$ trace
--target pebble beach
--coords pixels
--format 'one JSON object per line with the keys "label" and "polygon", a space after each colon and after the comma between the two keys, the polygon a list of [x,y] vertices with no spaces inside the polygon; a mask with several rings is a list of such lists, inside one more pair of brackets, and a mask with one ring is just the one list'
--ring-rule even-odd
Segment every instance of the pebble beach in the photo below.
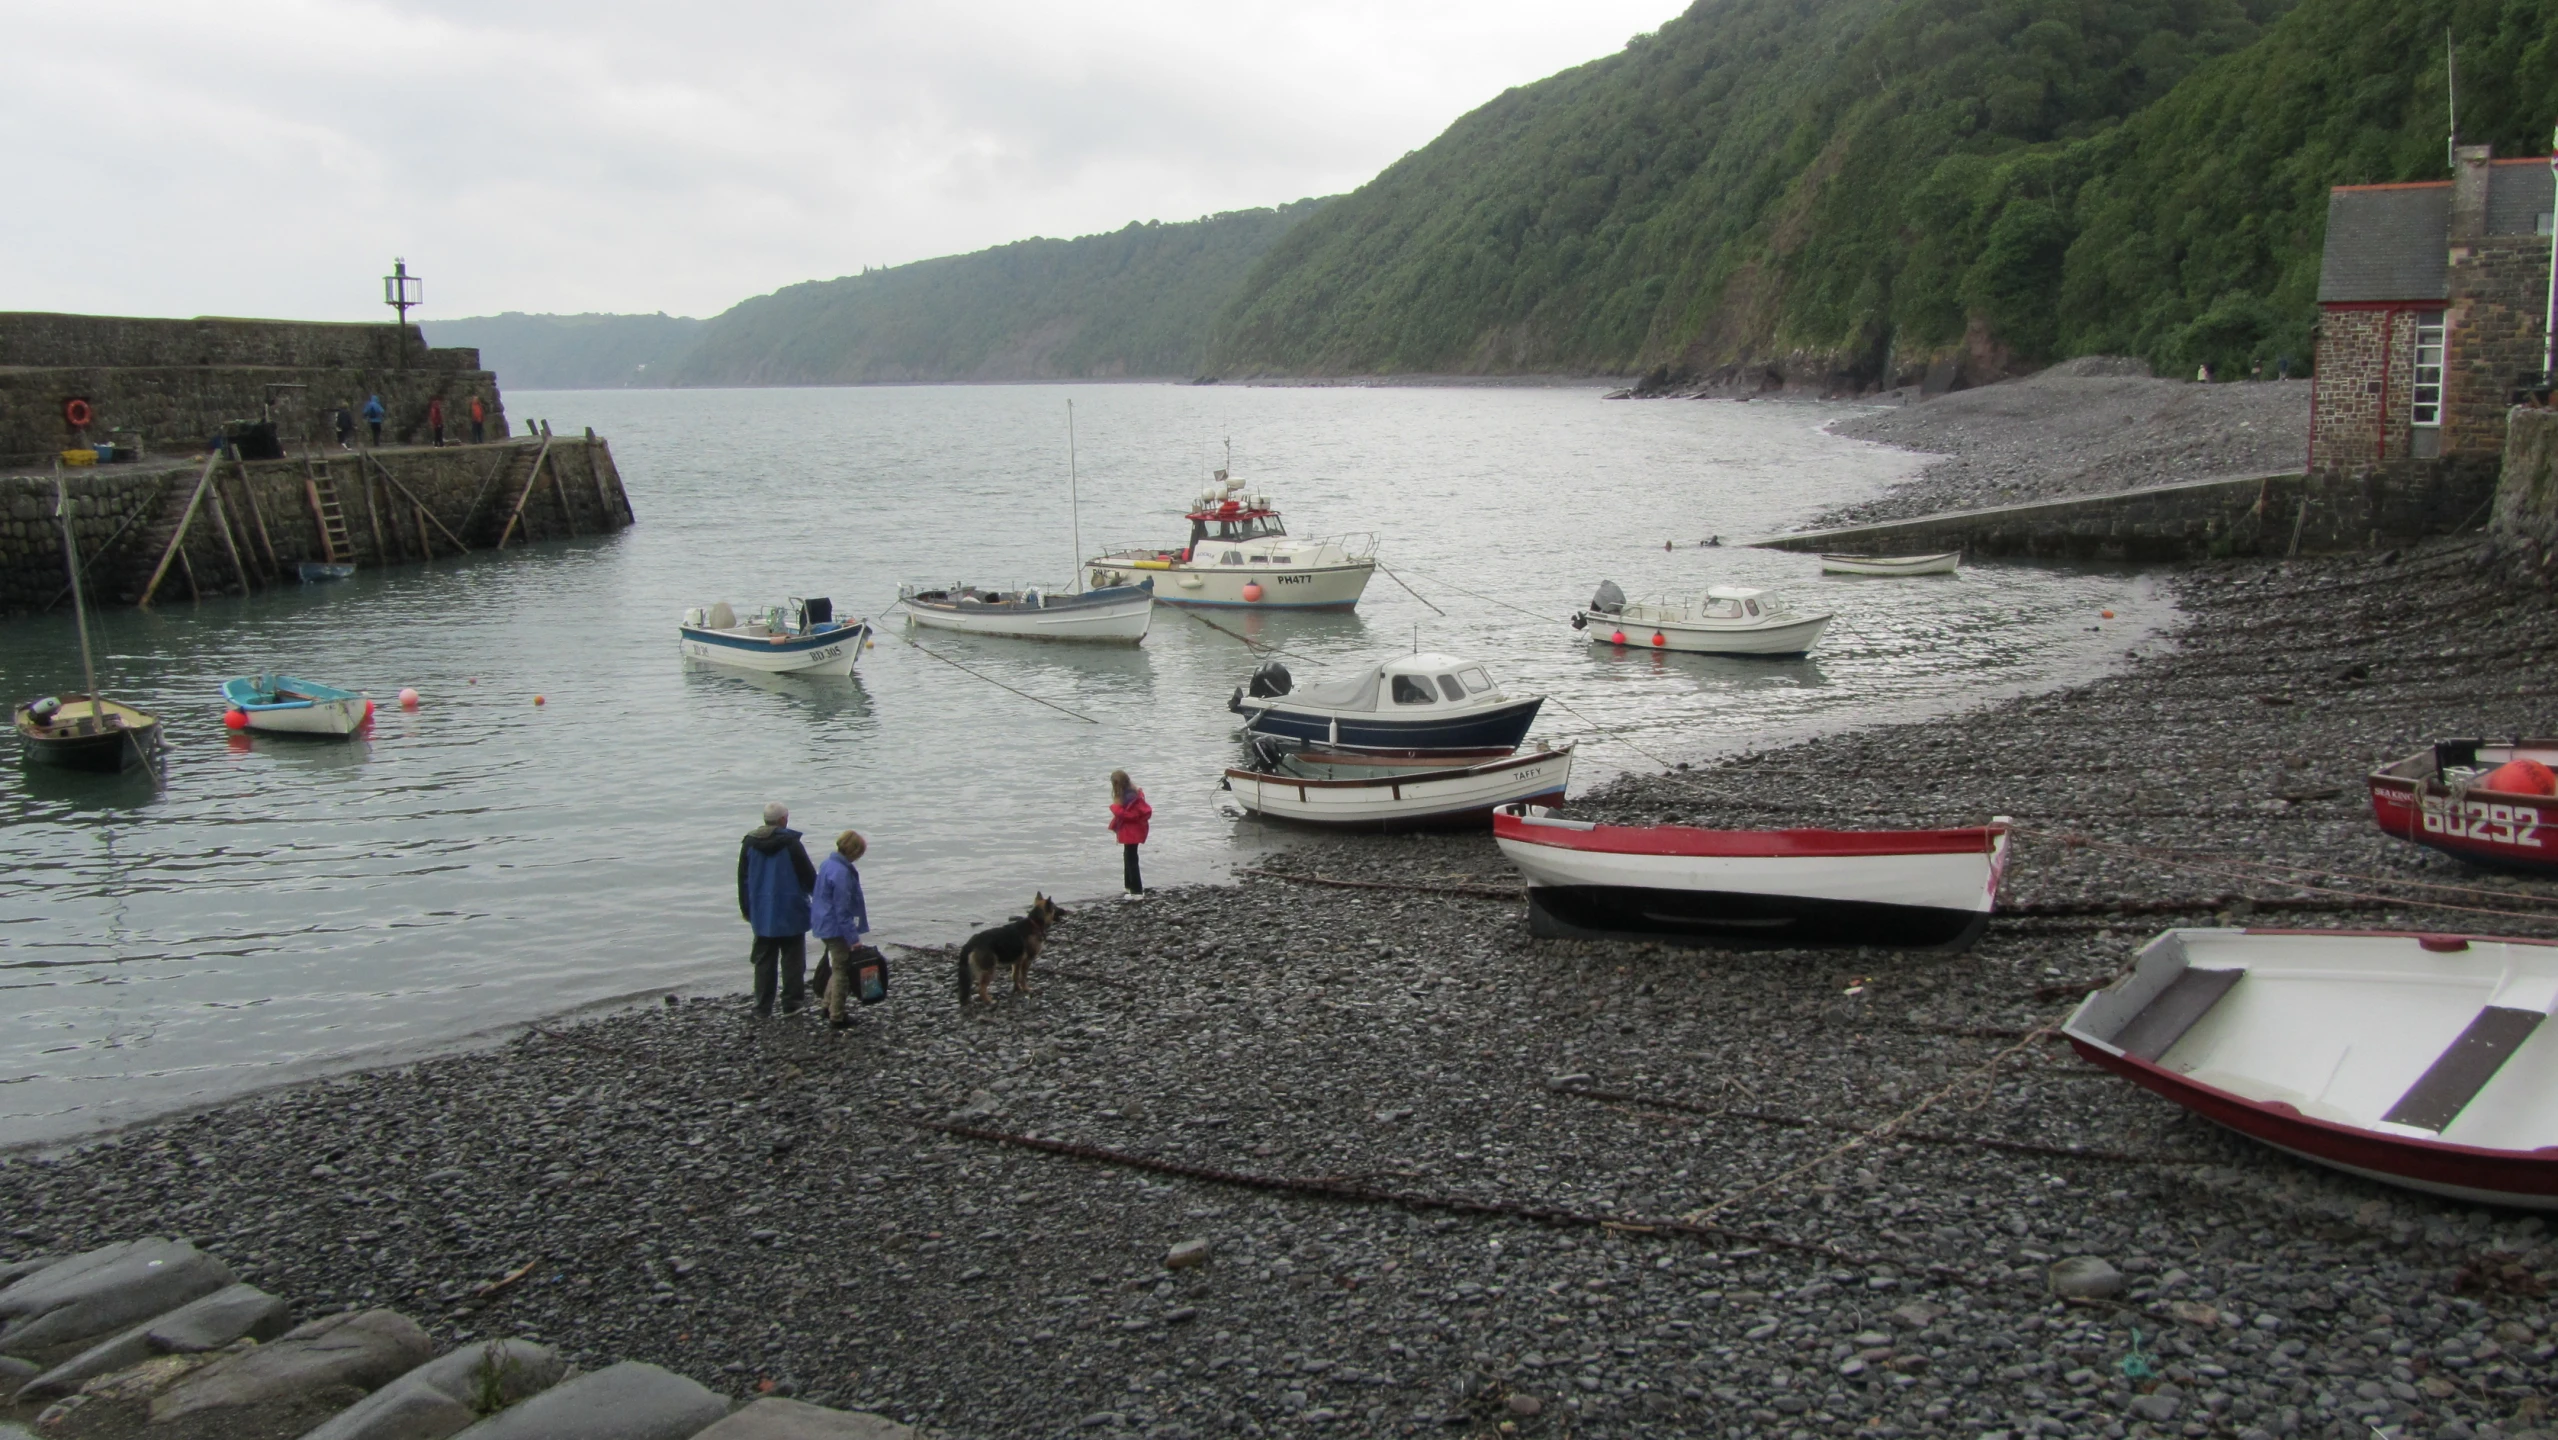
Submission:
{"label": "pebble beach", "polygon": [[1368,1435],[2520,1438],[2545,1429],[2558,1349],[2546,1301],[2558,1256],[2539,1217],[2445,1202],[2316,1168],[2230,1135],[2080,1062],[2048,1029],[2165,926],[2249,923],[2558,935],[2558,887],[2471,871],[2373,828],[2363,775],[2442,736],[2544,732],[2540,698],[2558,681],[2558,609],[2470,536],[2385,555],[2206,565],[2164,576],[2183,617],[2103,680],[1978,711],[1628,776],[1573,802],[1585,817],[1730,825],[2017,824],[2001,917],[1964,953],[1721,951],[1529,939],[1516,877],[1487,836],[1299,837],[1234,883],[1070,905],[1025,995],[960,1007],[946,951],[900,954],[890,1000],[841,1033],[808,1015],[757,1022],[741,995],[666,995],[606,1016],[525,1027],[501,1046],[271,1093],[65,1149],[0,1156],[0,1260],[150,1234],[187,1237],[246,1280],[314,1308],[394,1308],[447,1344],[503,1335],[547,1343],[574,1364],[646,1360],[732,1396],[782,1395],[883,1414],[953,1437]]}

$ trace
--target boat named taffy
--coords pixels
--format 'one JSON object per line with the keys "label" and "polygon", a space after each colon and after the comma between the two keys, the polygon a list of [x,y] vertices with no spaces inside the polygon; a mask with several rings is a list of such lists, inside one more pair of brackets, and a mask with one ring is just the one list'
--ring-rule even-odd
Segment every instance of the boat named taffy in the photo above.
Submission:
{"label": "boat named taffy", "polygon": [[225,725],[232,730],[338,738],[350,736],[372,719],[374,702],[358,693],[281,674],[229,679],[221,687],[226,706]]}
{"label": "boat named taffy", "polygon": [[1826,612],[1800,613],[1788,609],[1762,589],[1716,586],[1696,597],[1663,597],[1630,603],[1614,582],[1602,582],[1588,609],[1573,614],[1571,625],[1586,632],[1594,643],[1619,647],[1731,656],[1794,657],[1809,653],[1832,616]]}
{"label": "boat named taffy", "polygon": [[1177,549],[1119,547],[1086,562],[1090,584],[1097,589],[1128,585],[1150,577],[1158,581],[1154,599],[1177,606],[1344,611],[1355,607],[1376,567],[1373,535],[1304,539],[1290,537],[1267,495],[1244,496],[1242,483],[1221,469],[1186,517],[1191,527],[1188,543]]}
{"label": "boat named taffy", "polygon": [[2558,739],[2502,742],[2447,740],[2371,773],[2368,783],[2375,819],[2385,833],[2480,864],[2547,873],[2558,872]]}
{"label": "boat named taffy", "polygon": [[686,611],[679,629],[683,654],[688,658],[737,669],[822,676],[843,676],[851,674],[872,631],[864,620],[838,621],[826,597],[793,598],[787,605],[767,607],[741,620],[726,602]]}
{"label": "boat named taffy", "polygon": [[2063,1033],[2084,1058],[2240,1134],[2338,1170],[2465,1201],[2558,1210],[2558,1027],[2544,1023],[2558,1003],[2558,947],[2549,941],[2385,932],[2182,929],[2165,932],[2143,948],[2131,973],[2081,1003]]}
{"label": "boat named taffy", "polygon": [[1070,593],[1023,587],[1011,591],[985,590],[956,584],[945,588],[901,587],[900,602],[915,625],[979,634],[1045,640],[1137,644],[1147,635],[1152,615],[1153,581],[1149,579],[1136,584]]}
{"label": "boat named taffy", "polygon": [[1535,807],[1514,804],[1494,812],[1495,841],[1527,879],[1532,934],[1568,938],[1635,938],[1731,948],[1860,945],[1900,948],[1961,948],[1977,940],[1989,920],[2008,853],[2008,824],[1910,831],[1717,830],[1671,825],[1625,826],[1566,819]]}

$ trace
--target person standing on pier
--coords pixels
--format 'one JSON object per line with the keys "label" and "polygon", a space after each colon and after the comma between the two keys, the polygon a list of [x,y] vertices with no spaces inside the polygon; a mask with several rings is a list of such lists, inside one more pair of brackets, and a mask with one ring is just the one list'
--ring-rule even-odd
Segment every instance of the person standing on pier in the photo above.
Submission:
{"label": "person standing on pier", "polygon": [[445,411],[443,398],[438,395],[430,398],[426,416],[432,445],[440,449],[444,444]]}
{"label": "person standing on pier", "polygon": [[782,1013],[800,1010],[805,1000],[806,937],[810,924],[810,897],[815,885],[815,871],[798,832],[788,827],[788,808],[776,801],[764,807],[763,824],[742,838],[737,870],[738,902],[755,935],[749,958],[753,970],[755,1011],[760,1017],[773,1014],[778,979]]}
{"label": "person standing on pier", "polygon": [[386,412],[378,394],[370,395],[361,413],[369,428],[374,447],[379,448],[382,441],[382,433]]}
{"label": "person standing on pier", "polygon": [[471,436],[471,441],[474,445],[485,443],[486,404],[483,397],[475,391],[471,397],[468,408]]}
{"label": "person standing on pier", "polygon": [[342,450],[353,451],[356,433],[356,420],[351,401],[344,401],[335,411],[333,418],[336,436]]}
{"label": "person standing on pier", "polygon": [[851,993],[856,952],[867,949],[860,940],[870,927],[856,864],[866,852],[866,839],[849,828],[838,836],[833,851],[818,870],[811,903],[811,928],[825,950],[814,985],[815,993],[822,1000],[830,1023],[840,1029],[848,1025],[844,1003]]}
{"label": "person standing on pier", "polygon": [[1123,848],[1123,875],[1126,899],[1140,899],[1144,893],[1140,869],[1139,848],[1148,839],[1152,810],[1142,791],[1136,788],[1125,770],[1114,770],[1109,777],[1112,794],[1110,827]]}

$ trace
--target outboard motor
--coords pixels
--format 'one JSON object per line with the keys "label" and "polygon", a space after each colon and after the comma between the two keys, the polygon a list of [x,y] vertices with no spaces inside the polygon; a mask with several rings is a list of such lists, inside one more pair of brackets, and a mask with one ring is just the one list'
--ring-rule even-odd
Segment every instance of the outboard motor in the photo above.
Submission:
{"label": "outboard motor", "polygon": [[1274,659],[1263,662],[1253,673],[1249,682],[1249,694],[1255,698],[1273,698],[1287,695],[1292,690],[1292,678],[1285,665]]}
{"label": "outboard motor", "polygon": [[1626,595],[1614,581],[1603,580],[1597,589],[1590,603],[1589,609],[1594,612],[1614,615],[1622,613],[1626,604]]}

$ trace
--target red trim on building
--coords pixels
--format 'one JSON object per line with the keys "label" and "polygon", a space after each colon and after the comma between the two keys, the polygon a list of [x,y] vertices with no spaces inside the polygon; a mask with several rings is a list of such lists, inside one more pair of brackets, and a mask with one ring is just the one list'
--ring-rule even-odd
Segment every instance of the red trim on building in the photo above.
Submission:
{"label": "red trim on building", "polygon": [[2417,311],[2448,308],[2450,302],[2440,298],[2432,299],[2343,302],[2318,302],[2322,311]]}

